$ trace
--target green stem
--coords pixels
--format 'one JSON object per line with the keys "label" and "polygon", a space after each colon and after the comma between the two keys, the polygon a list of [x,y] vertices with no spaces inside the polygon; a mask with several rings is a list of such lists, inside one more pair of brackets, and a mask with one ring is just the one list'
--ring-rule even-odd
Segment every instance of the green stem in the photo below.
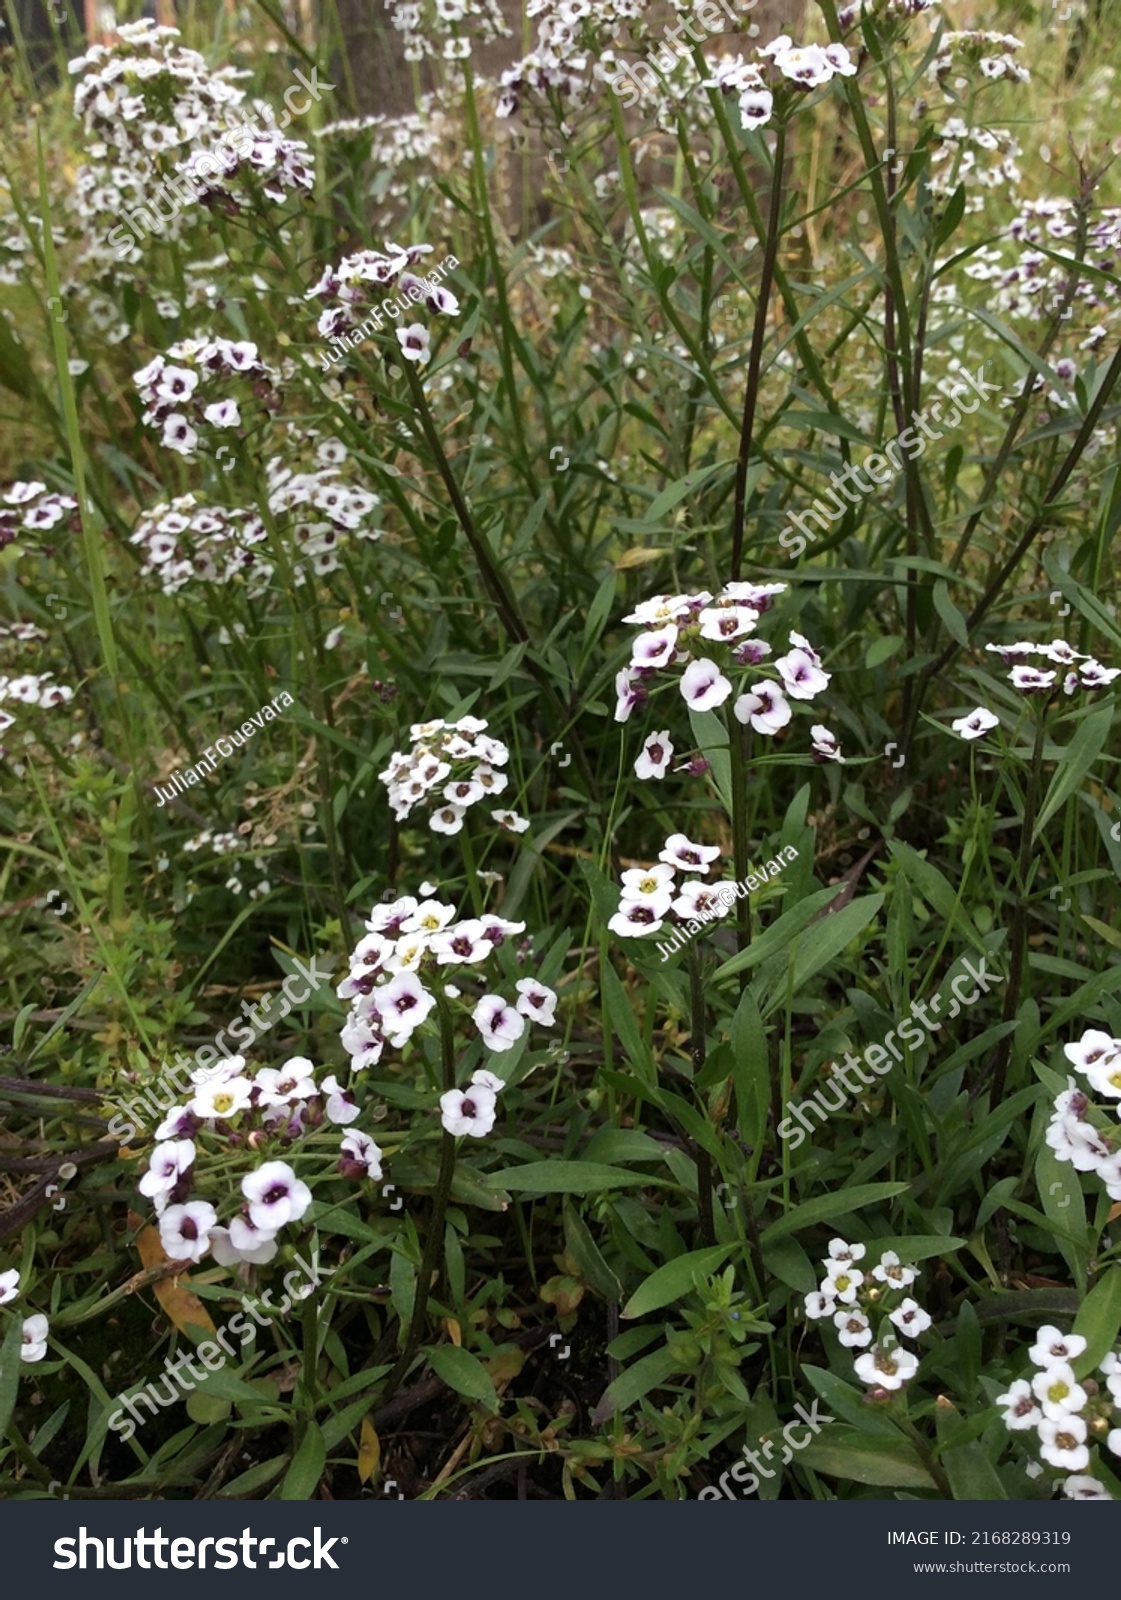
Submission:
{"label": "green stem", "polygon": [[[1017,874],[1017,896],[1010,933],[1010,966],[1002,1016],[1004,1023],[1012,1021],[1016,1016],[1025,968],[1028,910],[1027,888],[1033,853],[1033,833],[1041,786],[1043,752],[1046,723],[1046,702],[1039,707],[1031,766],[1024,803]],[[990,1105],[996,1107],[1002,1098],[1014,1034],[1008,1033],[998,1041]]]}
{"label": "green stem", "polygon": [[[440,1167],[434,1196],[433,1209],[416,1284],[413,1309],[404,1351],[388,1376],[379,1401],[382,1406],[394,1394],[409,1370],[426,1324],[428,1301],[434,1274],[438,1272],[443,1250],[444,1223],[455,1166],[456,1138],[445,1131],[442,1137]],[[444,1001],[439,1002],[443,1081],[445,1091],[455,1089],[455,1050],[453,1021]]]}
{"label": "green stem", "polygon": [[[691,1035],[690,1048],[695,1079],[700,1076],[706,1062],[706,1007],[700,957],[695,941],[690,941],[688,952],[691,1004]],[[693,1141],[696,1154],[698,1185],[698,1206],[702,1243],[707,1246],[715,1244],[715,1231],[713,1207],[712,1162],[710,1154],[697,1141]]]}

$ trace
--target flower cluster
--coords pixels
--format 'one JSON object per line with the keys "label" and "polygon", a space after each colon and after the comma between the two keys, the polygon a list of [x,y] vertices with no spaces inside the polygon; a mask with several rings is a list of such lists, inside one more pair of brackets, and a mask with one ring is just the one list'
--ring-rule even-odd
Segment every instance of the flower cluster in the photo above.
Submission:
{"label": "flower cluster", "polygon": [[[481,984],[472,970],[488,964],[507,937],[524,932],[525,925],[490,913],[456,921],[456,907],[437,900],[404,896],[389,904],[375,907],[366,923],[367,934],[353,950],[348,975],[337,988],[338,997],[351,1002],[351,1011],[341,1033],[354,1070],[362,1070],[380,1061],[386,1044],[401,1050],[437,1006],[439,994],[458,1011],[468,1014],[486,1049],[502,1054],[519,1043],[530,1021],[549,1028],[555,1021],[556,993],[532,978],[516,981],[513,1004]],[[477,983],[479,994],[464,995],[463,983]],[[504,1085],[488,1081],[480,1086],[493,1094]],[[485,1121],[487,1097],[479,1099],[479,1116]],[[451,1109],[464,1116],[461,1104],[457,1101]]]}
{"label": "flower cluster", "polygon": [[72,496],[48,490],[45,484],[36,480],[15,481],[3,494],[0,509],[0,551],[11,543],[22,533],[37,533],[52,530],[69,517],[69,529],[76,531],[78,524],[78,502]]}
{"label": "flower cluster", "polygon": [[[1044,252],[1048,249],[1071,255],[1080,225],[1075,201],[1067,198],[1042,197],[1024,202],[1008,228],[1008,244],[1016,253],[1011,265],[993,271],[999,285],[994,310],[1035,319],[1055,312],[1058,297],[1067,290],[1071,269],[1053,261]],[[1075,311],[1085,314],[1116,306],[1120,294],[1115,277],[1121,253],[1121,207],[1105,207],[1092,211],[1085,242],[1085,262],[1097,272],[1079,274],[1071,301]],[[1094,348],[1106,331],[1100,324],[1091,331],[1085,347]]]}
{"label": "flower cluster", "polygon": [[[1049,697],[1055,691],[1058,675],[1057,670],[1043,669],[1029,664],[1028,657],[1041,657],[1059,667],[1068,668],[1062,679],[1062,691],[1069,696],[1081,690],[1091,692],[1107,688],[1121,673],[1121,669],[1105,667],[1094,658],[1075,650],[1065,640],[1057,639],[1045,646],[1026,641],[1004,644],[987,644],[986,651],[999,655],[1005,666],[1010,666],[1008,680],[1016,690],[1025,695],[1043,695]],[[951,723],[952,729],[964,739],[974,740],[998,725],[1000,719],[985,707],[979,707]]]}
{"label": "flower cluster", "polygon": [[[1090,1109],[1104,1112],[1106,1108],[1094,1106],[1072,1078],[1068,1078],[1068,1089],[1057,1096],[1045,1138],[1058,1160],[1072,1164],[1078,1172],[1093,1172],[1102,1180],[1111,1199],[1121,1200],[1121,1144],[1115,1146],[1090,1118]],[[1121,1118],[1121,1041],[1099,1030],[1087,1029],[1078,1042],[1063,1046],[1068,1061],[1089,1080],[1091,1088],[1111,1102],[1113,1111]]]}
{"label": "flower cluster", "polygon": [[[509,779],[503,768],[510,757],[506,745],[486,734],[487,721],[469,716],[449,725],[442,718],[410,727],[413,746],[407,753],[394,752],[387,767],[378,776],[387,788],[389,802],[398,821],[405,819],[419,802],[436,803],[430,814],[430,826],[434,831],[453,836],[461,831],[465,814],[471,806],[502,793]],[[512,832],[523,832],[529,824],[514,812],[500,810],[489,813],[495,822]]]}
{"label": "flower cluster", "polygon": [[[224,1151],[290,1146],[324,1124],[347,1125],[360,1115],[353,1093],[328,1075],[317,1085],[311,1061],[295,1056],[279,1068],[262,1067],[250,1076],[243,1056],[231,1055],[216,1064],[190,1073],[194,1091],[185,1104],[174,1106],[156,1131],[157,1142],[138,1187],[157,1211],[162,1246],[171,1260],[196,1262],[209,1252],[222,1266],[269,1263],[277,1253],[276,1238],[282,1227],[300,1220],[312,1202],[311,1192],[285,1160],[269,1159],[242,1179],[240,1209],[222,1224],[211,1201],[193,1197],[198,1140],[205,1138]],[[372,1179],[381,1179],[380,1150],[365,1135],[350,1133],[342,1140],[339,1167],[344,1176],[356,1176],[356,1164]]]}
{"label": "flower cluster", "polygon": [[358,328],[374,309],[374,290],[379,304],[389,310],[386,300],[388,291],[392,289],[402,303],[391,301],[394,307],[389,313],[393,318],[423,302],[433,314],[455,315],[459,308],[458,298],[438,282],[416,276],[410,269],[434,248],[430,245],[418,244],[403,248],[387,243],[385,252],[368,249],[343,258],[336,267],[328,267],[314,286],[307,293],[307,297],[336,301],[318,317],[317,330],[324,339],[345,335]]}
{"label": "flower cluster", "polygon": [[1013,1382],[1006,1393],[997,1397],[996,1404],[1004,1408],[1003,1422],[1012,1433],[1036,1429],[1043,1460],[1071,1474],[1062,1485],[1065,1497],[1072,1499],[1113,1499],[1101,1482],[1085,1471],[1090,1465],[1092,1436],[1106,1435],[1106,1444],[1112,1453],[1121,1456],[1121,1426],[1112,1426],[1115,1410],[1121,1409],[1121,1358],[1115,1351],[1107,1354],[1099,1369],[1106,1381],[1106,1394],[1094,1379],[1077,1380],[1072,1364],[1087,1350],[1087,1340],[1078,1334],[1063,1335],[1055,1326],[1041,1326],[1028,1355],[1038,1372]]}
{"label": "flower cluster", "polygon": [[386,0],[393,28],[402,35],[404,43],[403,57],[409,61],[421,61],[436,54],[433,40],[442,36],[444,40],[443,55],[447,61],[470,56],[472,33],[484,41],[510,36],[511,31],[496,0],[437,0],[426,5],[424,0]]}
{"label": "flower cluster", "polygon": [[227,212],[235,213],[243,208],[233,184],[239,178],[247,188],[258,181],[263,195],[278,203],[283,202],[289,192],[300,190],[310,192],[314,187],[314,170],[305,141],[288,139],[276,126],[267,126],[224,145],[221,162],[216,161],[211,152],[198,151],[176,165],[176,172],[189,181],[195,196],[204,204],[219,202]]}
{"label": "flower cluster", "polygon": [[990,81],[1005,79],[1018,82],[1030,82],[1030,73],[1014,59],[1013,52],[1023,48],[1023,42],[1012,35],[980,30],[947,31],[940,36],[938,53],[929,66],[929,74],[943,86],[954,65],[955,55],[970,66],[976,65],[984,78]]}
{"label": "flower cluster", "polygon": [[[23,673],[14,678],[0,672],[0,737],[15,724],[18,718],[5,708],[5,703],[28,707],[47,708],[66,703],[73,698],[73,688],[54,682],[52,674]],[[4,754],[4,747],[0,743],[0,755]]]}
{"label": "flower cluster", "polygon": [[[852,76],[858,71],[846,47],[840,44],[796,46],[789,36],[781,35],[765,46],[757,47],[755,53],[764,65],[746,61],[742,56],[724,58],[717,64],[712,78],[703,81],[703,86],[738,95],[743,127],[750,129],[764,125],[772,116],[776,86],[784,81],[797,89],[810,90],[826,85],[836,76]],[[766,74],[768,66],[771,70],[770,88]]]}
{"label": "flower cluster", "polygon": [[[48,1317],[41,1314],[33,1314],[23,1320],[20,1356],[21,1362],[32,1363],[42,1360],[46,1354],[49,1329]],[[19,1269],[11,1269],[0,1273],[0,1307],[12,1303],[19,1295]]]}
{"label": "flower cluster", "polygon": [[278,386],[281,374],[261,360],[255,343],[217,338],[206,340],[188,339],[171,346],[165,356],[157,355],[149,364],[132,375],[146,408],[142,422],[162,426],[162,444],[188,457],[195,454],[199,441],[199,429],[214,430],[214,434],[241,426],[241,406],[251,393],[270,412],[280,405]]}
{"label": "flower cluster", "polygon": [[[712,653],[722,645],[732,665],[753,675],[773,649],[767,642],[751,637],[761,616],[788,585],[780,583],[761,585],[737,582],[726,585],[715,599],[710,593],[659,595],[643,602],[623,620],[643,627],[633,644],[630,664],[616,675],[616,721],[627,722],[634,708],[649,699],[651,683],[660,672],[681,669],[677,679],[679,691],[687,706],[694,711],[717,710],[733,693],[733,684]],[[763,735],[775,735],[792,720],[791,701],[811,701],[828,686],[830,678],[813,646],[798,632],[789,633],[790,650],[772,663],[780,682],[761,677],[748,684],[745,676],[732,709],[737,719]],[[814,757],[821,760],[841,760],[838,743],[826,727],[814,725]],[[659,758],[638,776],[662,776],[665,763]]]}
{"label": "flower cluster", "polygon": [[[705,883],[704,878],[721,852],[719,847],[694,844],[683,834],[675,834],[667,838],[656,865],[648,868],[634,868],[623,871],[619,908],[607,923],[610,930],[623,937],[646,937],[659,933],[668,917],[685,922],[701,922],[726,913],[736,896],[723,893],[733,885]],[[675,875],[679,872],[689,875],[678,890]]]}
{"label": "flower cluster", "polygon": [[[861,1349],[864,1353],[854,1359],[854,1373],[873,1391],[896,1391],[915,1375],[920,1359],[897,1344],[898,1336],[915,1339],[931,1326],[931,1317],[912,1297],[904,1294],[916,1280],[918,1269],[902,1263],[895,1252],[886,1250],[867,1276],[856,1264],[866,1255],[866,1246],[835,1239],[829,1243],[829,1256],[822,1261],[826,1272],[818,1290],[805,1298],[805,1315],[812,1320],[831,1319],[843,1347]],[[871,1318],[873,1312],[882,1317],[886,1309],[887,1317],[874,1340]]]}
{"label": "flower cluster", "polygon": [[[142,21],[121,26],[110,45],[96,44],[68,64],[75,78],[74,111],[84,125],[86,161],[75,176],[74,204],[78,222],[89,231],[88,258],[95,267],[111,272],[119,260],[113,239],[105,240],[106,227],[120,218],[127,206],[142,205],[160,188],[180,153],[218,142],[228,117],[246,97],[234,80],[249,75],[231,67],[212,70],[201,55],[178,44],[179,30]],[[174,239],[182,232],[177,206],[160,222]],[[118,231],[129,238],[123,225]]]}

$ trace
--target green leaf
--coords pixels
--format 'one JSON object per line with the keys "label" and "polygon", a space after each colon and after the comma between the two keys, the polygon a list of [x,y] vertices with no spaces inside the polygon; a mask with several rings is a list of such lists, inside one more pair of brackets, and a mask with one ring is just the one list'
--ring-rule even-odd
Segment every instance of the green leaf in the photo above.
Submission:
{"label": "green leaf", "polygon": [[1113,711],[1111,705],[1103,705],[1086,717],[1079,725],[1057,766],[1033,831],[1033,842],[1038,840],[1046,824],[1076,789],[1103,749],[1113,720]]}
{"label": "green leaf", "polygon": [[880,1200],[887,1200],[907,1191],[909,1183],[878,1183],[858,1186],[848,1189],[841,1188],[834,1192],[799,1205],[772,1224],[762,1233],[760,1242],[764,1245],[807,1227],[853,1213]]}
{"label": "green leaf", "polygon": [[544,1194],[587,1194],[623,1187],[656,1184],[658,1180],[626,1169],[587,1161],[540,1161],[509,1168],[494,1175],[505,1189],[513,1193]]}
{"label": "green leaf", "polygon": [[317,1424],[309,1422],[305,1433],[281,1486],[278,1498],[285,1501],[304,1501],[312,1499],[322,1476],[326,1461],[326,1446],[321,1432]]}
{"label": "green leaf", "polygon": [[693,493],[714,473],[727,470],[731,463],[716,462],[691,471],[687,475],[671,484],[657,495],[647,510],[643,519],[647,524],[653,524],[662,520],[666,512],[672,509],[689,494]]}
{"label": "green leaf", "polygon": [[642,1358],[620,1375],[605,1391],[593,1416],[593,1424],[600,1425],[608,1420],[618,1411],[631,1406],[651,1390],[664,1384],[679,1368],[678,1360],[668,1348],[662,1348]]}
{"label": "green leaf", "polygon": [[448,1343],[429,1349],[425,1352],[434,1371],[453,1391],[474,1402],[481,1403],[494,1414],[499,1410],[499,1403],[492,1379],[485,1366],[472,1352]]}
{"label": "green leaf", "polygon": [[[1045,1144],[1041,1144],[1035,1167],[1035,1180],[1042,1208],[1046,1216],[1056,1227],[1055,1242],[1063,1255],[1080,1290],[1085,1291],[1091,1248],[1085,1237],[1086,1218],[1084,1197],[1075,1169],[1068,1163],[1059,1161],[1053,1150]],[[1081,1236],[1083,1240],[1081,1244],[1074,1242]]]}
{"label": "green leaf", "polygon": [[4,1436],[13,1412],[17,1393],[21,1367],[20,1354],[22,1347],[22,1318],[17,1315],[12,1318],[0,1350],[0,1439]]}
{"label": "green leaf", "polygon": [[604,1259],[583,1219],[570,1199],[565,1199],[563,1213],[566,1246],[576,1262],[583,1280],[591,1287],[610,1301],[619,1302],[623,1295],[623,1288],[614,1272]]}
{"label": "green leaf", "polygon": [[713,1273],[727,1256],[732,1248],[731,1242],[691,1252],[664,1264],[648,1277],[630,1298],[620,1314],[623,1319],[632,1319],[658,1309],[680,1299],[693,1289],[697,1275]]}
{"label": "green leaf", "polygon": [[937,1487],[923,1463],[911,1446],[904,1439],[889,1440],[884,1436],[831,1426],[827,1437],[811,1442],[798,1453],[799,1464],[841,1480],[882,1487],[931,1490]]}
{"label": "green leaf", "polygon": [[651,1088],[657,1085],[657,1073],[652,1054],[643,1039],[626,991],[610,963],[605,959],[601,964],[601,981],[605,1011],[622,1045],[630,1068],[641,1081]]}
{"label": "green leaf", "polygon": [[1090,1375],[1116,1343],[1121,1326],[1121,1265],[1114,1265],[1106,1270],[1084,1301],[1075,1319],[1073,1332],[1087,1339],[1087,1348],[1072,1365],[1079,1379]]}
{"label": "green leaf", "polygon": [[1008,1496],[994,1467],[988,1459],[980,1442],[973,1440],[960,1445],[944,1448],[940,1455],[940,1463],[949,1481],[955,1501],[977,1500],[982,1501],[1006,1500]]}
{"label": "green leaf", "polygon": [[906,642],[903,635],[892,635],[874,640],[868,647],[865,657],[865,665],[866,669],[872,669],[882,664],[900,651]]}
{"label": "green leaf", "polygon": [[[884,903],[884,894],[876,893],[853,901],[828,915],[815,925],[810,936],[799,942],[789,983],[793,993],[800,994],[809,980],[839,954],[876,916]],[[766,1004],[764,1016],[785,1005],[786,986],[775,985]]]}
{"label": "green leaf", "polygon": [[969,641],[965,618],[953,603],[950,597],[948,586],[944,580],[936,580],[933,591],[933,598],[935,609],[953,639],[963,647],[968,647]]}

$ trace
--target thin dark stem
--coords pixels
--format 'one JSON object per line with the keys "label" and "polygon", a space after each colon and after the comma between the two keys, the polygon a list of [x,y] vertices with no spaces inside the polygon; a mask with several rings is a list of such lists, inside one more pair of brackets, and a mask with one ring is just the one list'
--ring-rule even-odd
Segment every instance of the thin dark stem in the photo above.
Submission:
{"label": "thin dark stem", "polygon": [[781,228],[782,188],[786,133],[784,124],[778,123],[772,168],[769,213],[746,385],[734,490],[731,571],[732,580],[738,580],[740,575],[746,511],[746,487],[759,391],[762,356]]}
{"label": "thin dark stem", "polygon": [[[1010,933],[1010,967],[1001,1020],[1006,1023],[1014,1019],[1018,1010],[1025,965],[1028,912],[1027,887],[1033,852],[1033,835],[1041,785],[1043,752],[1046,723],[1045,706],[1039,706],[1031,768],[1027,784],[1021,830],[1016,890],[1017,896]],[[995,1106],[1001,1101],[1014,1035],[1007,1032],[997,1044],[990,1105]]]}

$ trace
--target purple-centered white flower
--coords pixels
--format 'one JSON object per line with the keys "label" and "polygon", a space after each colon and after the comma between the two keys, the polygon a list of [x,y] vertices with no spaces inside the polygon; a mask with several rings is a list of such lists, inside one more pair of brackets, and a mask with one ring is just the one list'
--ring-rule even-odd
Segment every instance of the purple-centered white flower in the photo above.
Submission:
{"label": "purple-centered white flower", "polygon": [[289,1223],[299,1221],[312,1202],[312,1193],[288,1164],[280,1161],[270,1161],[242,1179],[241,1190],[249,1204],[249,1218],[257,1228],[273,1233]]}
{"label": "purple-centered white flower", "polygon": [[151,1153],[148,1170],[140,1180],[138,1186],[140,1193],[153,1200],[157,1200],[174,1189],[180,1178],[191,1166],[195,1160],[196,1148],[192,1140],[186,1139],[158,1144]]}
{"label": "purple-centered white flower", "polygon": [[697,658],[687,666],[679,682],[680,693],[691,709],[698,711],[710,710],[722,705],[732,692],[732,685],[715,663],[706,658]]}
{"label": "purple-centered white flower", "polygon": [[180,1205],[168,1206],[160,1218],[160,1237],[162,1248],[169,1259],[175,1261],[199,1261],[209,1248],[209,1235],[217,1220],[217,1215],[212,1205],[204,1201],[195,1201]]}
{"label": "purple-centered white flower", "polygon": [[319,1092],[326,1094],[325,1114],[328,1120],[337,1125],[346,1125],[356,1120],[360,1113],[353,1091],[340,1085],[333,1074],[323,1079]]}
{"label": "purple-centered white flower", "polygon": [[748,724],[758,733],[772,735],[788,724],[792,717],[792,710],[781,689],[770,681],[761,681],[753,686],[736,700],[733,707],[734,714],[741,723]]}
{"label": "purple-centered white flower", "polygon": [[673,659],[676,652],[679,629],[676,624],[670,623],[662,628],[640,634],[633,642],[631,664],[632,668],[658,668],[668,665]]}
{"label": "purple-centered white flower", "polygon": [[663,925],[663,920],[650,903],[622,900],[618,910],[609,920],[607,926],[613,932],[622,937],[645,937],[660,931]]}
{"label": "purple-centered white flower", "polygon": [[453,1136],[483,1137],[493,1129],[496,1116],[496,1097],[493,1091],[481,1085],[473,1085],[465,1091],[455,1089],[445,1092],[440,1098],[441,1118],[444,1129]]}
{"label": "purple-centered white flower", "polygon": [[815,654],[802,647],[796,647],[787,654],[776,659],[775,666],[782,677],[786,692],[791,698],[799,700],[811,700],[828,687],[831,675],[825,672],[816,662]]}
{"label": "purple-centered white flower", "polygon": [[385,1035],[394,1048],[401,1048],[426,1018],[436,1003],[435,999],[411,973],[401,973],[375,992],[372,998]]}
{"label": "purple-centered white flower", "polygon": [[659,861],[679,870],[692,872],[707,873],[709,866],[722,854],[718,846],[706,846],[693,843],[683,834],[677,833],[668,837],[659,855]]}
{"label": "purple-centered white flower", "polygon": [[640,780],[663,779],[674,753],[674,746],[667,730],[662,730],[648,736],[642,749],[634,763],[635,774]]}
{"label": "purple-centered white flower", "polygon": [[18,1296],[20,1275],[18,1269],[10,1269],[0,1273],[0,1306],[10,1303]]}
{"label": "purple-centered white flower", "polygon": [[1005,1408],[1003,1420],[1009,1431],[1024,1431],[1037,1425],[1042,1418],[1042,1413],[1028,1381],[1021,1379],[1013,1382],[1006,1393],[997,1397],[995,1404]]}
{"label": "purple-centered white flower", "polygon": [[1081,1356],[1087,1347],[1087,1338],[1075,1334],[1063,1335],[1058,1328],[1051,1325],[1044,1325],[1037,1330],[1035,1344],[1028,1350],[1029,1358],[1035,1365],[1044,1368],[1060,1363],[1069,1363]]}
{"label": "purple-centered white flower", "polygon": [[890,1313],[890,1320],[901,1333],[907,1336],[916,1337],[931,1326],[932,1318],[913,1298],[907,1297],[897,1309]]}
{"label": "purple-centered white flower", "polygon": [[315,1069],[309,1059],[302,1057],[294,1057],[278,1069],[266,1068],[259,1069],[252,1084],[257,1093],[258,1104],[264,1107],[285,1106],[310,1098],[318,1093],[313,1074]]}
{"label": "purple-centered white flower", "polygon": [[1090,1457],[1086,1443],[1087,1425],[1082,1416],[1068,1412],[1056,1417],[1045,1416],[1038,1426],[1041,1457],[1051,1465],[1073,1472],[1079,1472],[1089,1465]]}
{"label": "purple-centered white flower", "polygon": [[360,1130],[352,1129],[341,1139],[339,1169],[343,1175],[350,1178],[366,1177],[374,1181],[380,1181],[383,1175],[381,1164],[382,1152],[373,1139]]}
{"label": "purple-centered white flower", "polygon": [[541,1026],[549,1027],[554,1025],[557,996],[553,990],[531,978],[517,980],[515,987],[519,997],[516,1003],[516,1009],[524,1015]]}
{"label": "purple-centered white flower", "polygon": [[838,1331],[839,1341],[843,1346],[850,1348],[862,1348],[871,1343],[873,1336],[872,1329],[864,1313],[855,1307],[846,1307],[833,1313],[833,1322]]}
{"label": "purple-centered white flower", "polygon": [[489,1049],[499,1052],[503,1052],[512,1048],[522,1036],[526,1027],[526,1019],[519,1011],[512,1007],[499,995],[487,994],[480,999],[472,1013],[472,1018]]}
{"label": "purple-centered white flower", "polygon": [[951,728],[964,739],[971,740],[979,738],[989,730],[999,725],[999,718],[983,707],[978,707],[966,716],[952,721]]}
{"label": "purple-centered white flower", "polygon": [[430,337],[425,327],[417,322],[394,330],[405,359],[422,365],[426,364],[430,358]]}
{"label": "purple-centered white flower", "polygon": [[811,732],[812,741],[811,753],[814,760],[821,762],[831,761],[843,763],[844,759],[841,753],[838,739],[825,725],[812,725]]}
{"label": "purple-centered white flower", "polygon": [[717,642],[733,640],[749,633],[758,625],[758,614],[752,607],[734,602],[706,608],[699,613],[700,637]]}
{"label": "purple-centered white flower", "polygon": [[1052,671],[1043,671],[1021,663],[1012,667],[1009,678],[1014,687],[1025,693],[1047,693],[1055,684],[1056,674]]}

